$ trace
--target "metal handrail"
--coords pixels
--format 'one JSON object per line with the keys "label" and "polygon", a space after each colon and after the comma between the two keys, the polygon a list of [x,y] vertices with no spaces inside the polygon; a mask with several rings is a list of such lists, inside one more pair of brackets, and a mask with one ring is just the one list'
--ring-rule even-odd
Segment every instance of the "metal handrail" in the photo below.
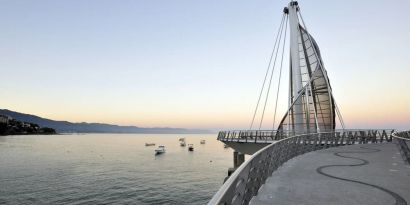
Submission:
{"label": "metal handrail", "polygon": [[[225,142],[244,142],[265,143],[269,143],[279,140],[297,135],[297,134],[288,131],[268,130],[228,130],[226,131],[220,131],[218,134],[218,140]],[[390,134],[395,131],[391,129],[370,129],[372,130],[366,129],[343,129],[331,131],[334,132],[347,133],[356,136],[364,135],[362,132],[374,132],[370,134],[377,136],[375,137],[383,141],[384,139],[391,140]],[[386,130],[392,130],[390,132]]]}
{"label": "metal handrail", "polygon": [[[221,187],[208,204],[211,205],[215,205],[244,204],[248,204],[252,198],[252,197],[256,195],[259,189],[268,177],[279,167],[291,158],[308,152],[326,148],[361,143],[359,144],[383,142],[383,136],[379,136],[379,140],[377,140],[375,133],[381,133],[376,130],[360,130],[360,136],[355,135],[351,132],[345,130],[344,132],[330,132],[306,134],[289,137],[277,141],[263,148],[252,155],[250,159],[245,162],[240,166],[235,171]],[[386,141],[391,141],[391,138],[386,137]],[[386,129],[381,132],[387,134]]]}
{"label": "metal handrail", "polygon": [[409,146],[410,142],[410,131],[399,131],[401,132],[396,132],[392,133],[392,136],[399,149],[403,159],[407,164],[410,164],[410,150]]}
{"label": "metal handrail", "polygon": [[408,141],[410,140],[410,131],[397,131],[392,133],[392,137],[397,138],[395,139],[400,139]]}

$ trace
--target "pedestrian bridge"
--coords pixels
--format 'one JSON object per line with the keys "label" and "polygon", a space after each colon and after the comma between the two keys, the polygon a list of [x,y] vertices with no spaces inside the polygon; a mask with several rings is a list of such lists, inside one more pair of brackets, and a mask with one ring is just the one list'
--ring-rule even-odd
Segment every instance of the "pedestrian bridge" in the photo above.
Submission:
{"label": "pedestrian bridge", "polygon": [[[306,183],[315,182],[315,178],[309,176],[320,175],[328,180],[338,180],[350,184],[345,186],[357,187],[349,191],[361,190],[366,187],[372,189],[366,197],[380,197],[374,189],[384,192],[385,197],[378,202],[393,202],[390,204],[407,204],[408,198],[407,194],[410,189],[410,173],[406,172],[410,158],[410,132],[393,132],[386,130],[344,130],[332,132],[307,134],[279,138],[275,138],[273,134],[266,136],[266,134],[257,135],[249,134],[234,134],[223,132],[219,134],[218,139],[227,141],[246,140],[248,144],[271,140],[273,142],[255,153],[239,167],[233,173],[211,200],[208,204],[271,204],[275,202],[281,204],[300,204],[319,204],[317,196],[323,196],[333,188],[341,188],[346,184],[341,184],[331,187],[326,181],[316,181],[317,187],[306,187]],[[334,199],[349,201],[351,196],[346,192],[338,192],[332,194],[338,197]],[[387,164],[400,167],[401,172],[385,170]],[[359,167],[354,171],[345,170],[341,172],[332,169],[336,168]],[[283,175],[287,176],[290,184],[279,180]],[[294,167],[305,167],[304,165],[310,165],[305,168],[299,170]],[[291,195],[287,192],[280,192],[284,190],[291,190]],[[333,203],[330,201],[325,201],[321,204]],[[356,197],[361,197],[358,191]],[[339,161],[331,160],[336,157]],[[400,187],[395,190],[391,187]],[[363,152],[369,152],[368,156]],[[298,190],[294,189],[299,186]]]}

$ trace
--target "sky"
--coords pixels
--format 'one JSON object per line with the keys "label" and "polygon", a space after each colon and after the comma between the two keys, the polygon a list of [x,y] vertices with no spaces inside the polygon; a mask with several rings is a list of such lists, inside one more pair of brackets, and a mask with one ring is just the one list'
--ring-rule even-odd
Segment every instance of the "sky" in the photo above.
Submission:
{"label": "sky", "polygon": [[[204,1],[182,0],[155,0],[151,1],[133,0],[110,1],[104,0],[48,0],[0,0],[0,108],[33,114],[52,119],[76,122],[97,122],[145,127],[176,127],[210,129],[248,129],[280,21],[283,8],[289,2],[273,0],[212,0]],[[410,37],[410,0],[378,0],[312,1],[300,0],[299,4],[308,30],[315,38],[320,48],[336,101],[348,128],[383,128],[410,129],[410,77]],[[277,120],[281,118],[287,107],[287,88],[281,88]],[[264,127],[268,128],[273,121],[274,93],[269,99]],[[288,58],[284,59],[284,76],[287,78]],[[285,83],[289,79],[281,78]]]}

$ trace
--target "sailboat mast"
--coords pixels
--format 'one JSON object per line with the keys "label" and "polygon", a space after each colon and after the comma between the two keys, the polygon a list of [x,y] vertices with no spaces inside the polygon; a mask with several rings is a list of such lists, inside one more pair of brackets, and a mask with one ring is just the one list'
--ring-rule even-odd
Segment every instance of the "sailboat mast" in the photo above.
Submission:
{"label": "sailboat mast", "polygon": [[294,122],[295,124],[293,132],[297,133],[304,133],[303,120],[303,107],[302,98],[295,99],[301,91],[302,87],[302,81],[300,65],[299,42],[298,43],[299,26],[299,22],[297,13],[298,5],[296,1],[291,1],[288,6],[289,12],[290,41],[290,50],[291,64],[290,62],[292,77],[292,96],[288,96],[292,99],[292,103],[295,100],[300,101],[294,103],[293,112]]}

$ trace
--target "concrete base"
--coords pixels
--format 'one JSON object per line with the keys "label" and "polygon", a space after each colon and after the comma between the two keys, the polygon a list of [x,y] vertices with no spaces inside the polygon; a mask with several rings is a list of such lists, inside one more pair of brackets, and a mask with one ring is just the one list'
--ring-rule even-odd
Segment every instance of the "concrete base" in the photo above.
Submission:
{"label": "concrete base", "polygon": [[403,204],[410,203],[410,166],[406,165],[402,159],[396,145],[391,143],[383,144],[371,144],[346,146],[334,148],[308,153],[290,160],[277,170],[273,174],[260,189],[257,196],[253,197],[250,204],[256,205],[263,204],[276,204],[289,205],[298,204],[327,205],[332,204],[345,205],[358,204],[368,205]]}

